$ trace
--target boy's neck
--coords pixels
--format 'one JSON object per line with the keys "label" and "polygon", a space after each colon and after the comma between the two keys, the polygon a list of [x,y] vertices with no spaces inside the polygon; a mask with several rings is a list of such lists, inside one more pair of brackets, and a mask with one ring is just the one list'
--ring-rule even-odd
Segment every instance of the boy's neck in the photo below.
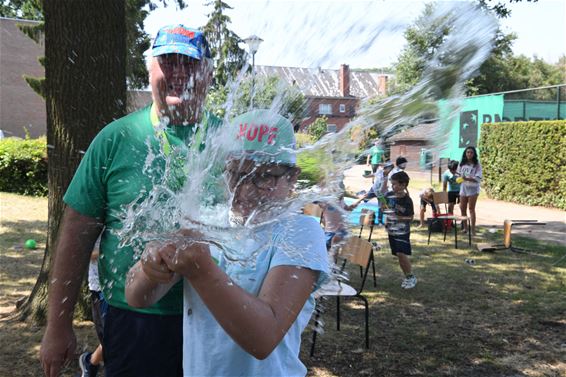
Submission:
{"label": "boy's neck", "polygon": [[397,192],[394,191],[395,197],[402,198],[400,197],[405,197],[406,195],[406,193],[404,189],[403,191]]}

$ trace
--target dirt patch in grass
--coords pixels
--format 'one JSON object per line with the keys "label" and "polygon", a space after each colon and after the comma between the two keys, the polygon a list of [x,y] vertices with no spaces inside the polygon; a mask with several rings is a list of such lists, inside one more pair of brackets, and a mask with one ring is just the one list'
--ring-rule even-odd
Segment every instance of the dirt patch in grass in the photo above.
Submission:
{"label": "dirt patch in grass", "polygon": [[[428,247],[425,230],[414,230],[411,237],[414,249],[412,261],[418,284],[414,290],[403,290],[400,286],[402,276],[396,259],[390,253],[381,228],[375,233],[384,248],[376,254],[377,288],[369,277],[364,293],[370,302],[370,349],[364,350],[363,305],[348,299],[341,304],[341,330],[336,332],[335,299],[324,300],[323,333],[318,336],[315,357],[309,357],[312,333],[311,326],[304,332],[301,358],[308,368],[308,376],[376,376],[387,377],[422,376],[494,377],[513,376],[541,377],[566,375],[566,299],[566,248],[519,237],[513,239],[514,245],[531,249],[531,253],[521,254],[504,251],[493,253],[478,253],[463,243],[455,250],[451,237],[444,243],[440,234],[434,234]],[[13,308],[17,299],[26,295],[32,288],[42,260],[42,251],[26,251],[16,248],[28,238],[35,238],[44,248],[47,204],[46,199],[27,198],[15,195],[0,194],[2,205],[2,221],[0,248],[0,309],[6,313]],[[0,318],[0,337],[1,343],[0,376],[40,376],[41,372],[37,356],[43,329],[26,322],[12,321]],[[78,352],[94,348],[97,342],[91,322],[76,322]],[[477,240],[494,243],[501,238],[501,234],[482,230]],[[360,283],[359,270],[351,268],[347,270],[353,287]],[[78,370],[75,362],[64,371],[63,376],[73,376]],[[474,265],[466,264],[465,259],[474,259]]]}

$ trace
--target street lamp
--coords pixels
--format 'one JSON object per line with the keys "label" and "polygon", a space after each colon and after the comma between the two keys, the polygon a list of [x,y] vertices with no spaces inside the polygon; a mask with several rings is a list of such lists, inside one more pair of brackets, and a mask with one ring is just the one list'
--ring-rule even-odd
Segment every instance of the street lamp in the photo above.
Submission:
{"label": "street lamp", "polygon": [[251,106],[253,109],[253,99],[255,80],[255,55],[258,50],[260,43],[264,41],[259,37],[255,35],[252,35],[243,40],[247,44],[249,51],[252,56],[252,83],[250,96],[251,102]]}

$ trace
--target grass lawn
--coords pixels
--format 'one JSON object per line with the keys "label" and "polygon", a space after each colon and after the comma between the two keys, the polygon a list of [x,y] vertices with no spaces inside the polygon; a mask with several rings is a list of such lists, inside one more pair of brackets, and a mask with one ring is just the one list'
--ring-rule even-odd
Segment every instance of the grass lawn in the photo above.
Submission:
{"label": "grass lawn", "polygon": [[[324,300],[324,333],[317,338],[315,358],[308,357],[312,332],[311,326],[304,332],[301,357],[312,376],[566,376],[566,248],[515,236],[513,245],[533,249],[533,253],[521,254],[504,251],[493,253],[477,253],[462,242],[459,249],[454,249],[452,237],[443,242],[441,234],[433,234],[430,246],[426,246],[426,230],[415,230],[412,234],[414,271],[419,280],[416,289],[407,291],[400,288],[402,277],[396,258],[391,257],[382,228],[375,235],[384,247],[376,255],[377,289],[369,276],[364,293],[370,301],[370,350],[363,349],[363,305],[350,299],[342,303],[341,331],[335,331],[335,300]],[[43,329],[33,325],[9,320],[7,313],[17,300],[30,292],[42,262],[47,214],[47,200],[0,193],[1,208],[0,267],[0,376],[40,376],[41,372],[37,356]],[[93,326],[90,322],[76,322],[79,350],[91,349],[97,344]],[[22,250],[21,246],[28,237],[36,239],[40,247],[38,251]],[[501,241],[502,234],[485,232],[480,228],[482,241]],[[359,270],[348,269],[352,286],[359,284]],[[79,369],[74,365],[66,369],[65,376],[72,376]],[[472,258],[475,265],[466,264],[463,260]]]}

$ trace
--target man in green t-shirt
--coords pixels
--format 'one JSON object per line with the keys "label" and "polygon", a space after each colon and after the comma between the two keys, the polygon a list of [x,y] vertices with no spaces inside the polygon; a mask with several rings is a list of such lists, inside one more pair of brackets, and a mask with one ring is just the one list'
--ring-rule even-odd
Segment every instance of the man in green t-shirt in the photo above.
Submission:
{"label": "man in green t-shirt", "polygon": [[380,148],[380,143],[376,140],[371,148],[367,157],[366,165],[370,165],[371,162],[372,172],[374,173],[376,172],[378,167],[380,163],[384,162],[384,150]]}
{"label": "man in green t-shirt", "polygon": [[112,122],[101,131],[91,143],[64,197],[66,207],[59,234],[48,299],[48,323],[42,342],[40,355],[45,374],[56,377],[65,361],[75,354],[76,340],[72,325],[73,311],[95,241],[101,233],[99,268],[101,288],[109,307],[104,326],[103,350],[106,376],[182,376],[182,285],[177,286],[153,306],[141,310],[128,307],[124,294],[127,272],[136,261],[134,249],[131,245],[118,245],[121,241],[116,232],[125,226],[123,212],[124,208],[144,201],[155,186],[160,185],[177,192],[184,184],[183,165],[172,161],[183,161],[191,145],[198,145],[207,127],[220,121],[201,110],[212,78],[212,63],[207,41],[201,31],[180,25],[172,25],[161,28],[153,44],[150,68],[150,80],[153,101],[152,105]]}

